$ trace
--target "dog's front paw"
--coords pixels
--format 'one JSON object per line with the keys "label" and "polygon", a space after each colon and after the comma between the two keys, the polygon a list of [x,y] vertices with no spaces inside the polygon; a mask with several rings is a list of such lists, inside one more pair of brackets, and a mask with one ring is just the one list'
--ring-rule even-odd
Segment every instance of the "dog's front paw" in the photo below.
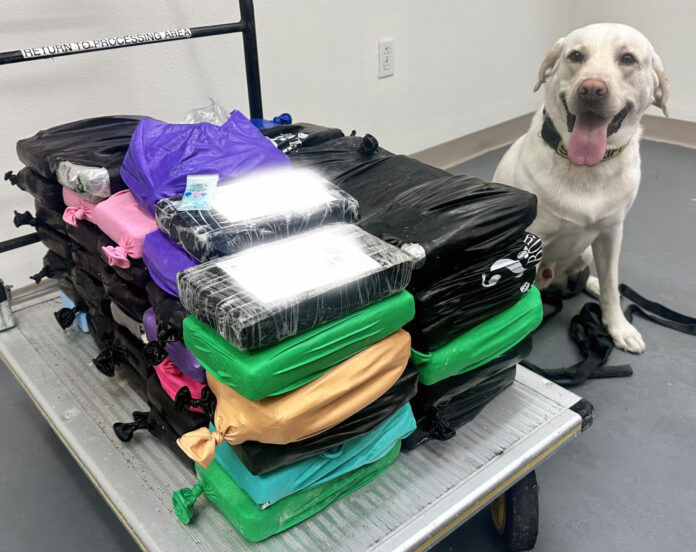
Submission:
{"label": "dog's front paw", "polygon": [[621,318],[611,322],[603,321],[616,347],[625,351],[636,354],[642,354],[645,350],[645,344],[640,333],[622,316]]}

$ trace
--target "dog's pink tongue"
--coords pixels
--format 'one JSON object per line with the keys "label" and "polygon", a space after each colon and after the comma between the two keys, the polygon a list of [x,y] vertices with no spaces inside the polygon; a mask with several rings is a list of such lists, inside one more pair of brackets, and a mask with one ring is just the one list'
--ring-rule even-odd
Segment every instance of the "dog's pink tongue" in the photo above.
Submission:
{"label": "dog's pink tongue", "polygon": [[568,149],[568,156],[572,163],[579,165],[593,166],[602,161],[606,151],[606,146],[607,130],[610,120],[590,112],[577,114]]}

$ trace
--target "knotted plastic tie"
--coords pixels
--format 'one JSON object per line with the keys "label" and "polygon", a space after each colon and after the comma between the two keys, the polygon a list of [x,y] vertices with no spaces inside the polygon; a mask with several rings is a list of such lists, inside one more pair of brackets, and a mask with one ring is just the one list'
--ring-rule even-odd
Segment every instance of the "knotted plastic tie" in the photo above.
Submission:
{"label": "knotted plastic tie", "polygon": [[85,218],[86,210],[81,206],[77,207],[66,207],[66,208],[63,214],[63,221],[72,226],[77,227],[77,221]]}
{"label": "knotted plastic tie", "polygon": [[376,151],[379,146],[378,140],[370,134],[365,134],[362,140],[360,145],[359,152],[363,154],[372,154]]}
{"label": "knotted plastic tie", "polygon": [[108,342],[106,346],[92,362],[97,369],[103,374],[109,377],[114,377],[114,369],[119,353],[118,347],[115,342]]}
{"label": "knotted plastic tie", "polygon": [[292,123],[292,116],[288,113],[283,113],[273,118],[273,122],[277,125],[288,125]]}
{"label": "knotted plastic tie", "polygon": [[128,257],[130,255],[132,256],[134,252],[134,248],[132,243],[128,238],[124,238],[118,241],[118,246],[115,247],[111,246],[105,246],[101,248],[107,258],[109,266],[114,266],[125,269],[130,268],[131,263]]}
{"label": "knotted plastic tie", "polygon": [[33,280],[38,284],[45,277],[51,278],[55,275],[55,271],[49,266],[44,266],[41,271],[28,277]]}
{"label": "knotted plastic tie", "polygon": [[200,398],[198,399],[192,397],[190,390],[188,386],[184,386],[180,388],[175,397],[174,404],[175,410],[179,412],[185,412],[193,408],[199,408],[207,415],[212,418],[215,408],[216,398],[208,386],[203,387]]}
{"label": "knotted plastic tie", "polygon": [[144,346],[143,351],[145,357],[148,363],[154,366],[160,364],[164,361],[167,356],[167,354],[163,344],[157,341],[151,341]]}
{"label": "knotted plastic tie", "polygon": [[436,416],[430,421],[430,425],[429,430],[430,435],[433,439],[443,441],[448,440],[455,436],[456,430],[448,425],[448,424],[439,418],[436,412]]}
{"label": "knotted plastic tie", "polygon": [[29,225],[33,227],[37,227],[39,223],[38,219],[33,216],[29,211],[25,211],[24,213],[20,213],[15,210],[14,213],[13,223],[15,227],[19,227],[23,225]]}
{"label": "knotted plastic tie", "polygon": [[207,469],[215,457],[215,448],[220,445],[225,441],[225,434],[217,430],[211,433],[207,427],[202,427],[182,435],[177,441],[178,445],[186,455],[199,465]]}
{"label": "knotted plastic tie", "polygon": [[18,179],[18,177],[12,172],[14,171],[9,171],[4,174],[4,180],[8,181],[13,185],[17,185]]}
{"label": "knotted plastic tie", "polygon": [[54,313],[54,316],[58,323],[60,327],[64,330],[68,329],[72,325],[75,320],[77,313],[86,311],[82,304],[78,303],[73,308],[69,308],[65,307]]}
{"label": "knotted plastic tie", "polygon": [[190,489],[186,488],[175,491],[172,495],[172,503],[175,514],[180,521],[185,524],[189,524],[193,516],[194,505],[198,497],[203,493],[204,489],[202,485],[198,482]]}
{"label": "knotted plastic tie", "polygon": [[146,429],[151,433],[156,436],[161,433],[162,427],[148,412],[135,411],[132,413],[134,421],[132,422],[118,422],[113,424],[113,429],[116,435],[122,442],[129,442],[136,430]]}

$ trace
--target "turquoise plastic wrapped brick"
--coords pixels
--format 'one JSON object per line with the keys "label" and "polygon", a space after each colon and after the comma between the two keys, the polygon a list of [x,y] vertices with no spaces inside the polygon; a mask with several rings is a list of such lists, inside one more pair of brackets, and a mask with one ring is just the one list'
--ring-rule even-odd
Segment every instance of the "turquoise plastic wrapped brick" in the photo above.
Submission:
{"label": "turquoise plastic wrapped brick", "polygon": [[192,316],[187,317],[183,322],[184,340],[186,346],[195,356],[203,367],[219,381],[231,387],[242,396],[253,401],[291,391],[319,377],[329,369],[392,334],[413,319],[415,313],[414,298],[406,290],[346,316],[292,337],[267,348],[250,351],[242,351],[227,341],[211,327]]}
{"label": "turquoise plastic wrapped brick", "polygon": [[260,508],[265,508],[297,492],[322,484],[363,466],[378,460],[387,454],[394,446],[396,442],[406,438],[415,430],[416,424],[410,404],[406,403],[392,416],[374,430],[327,451],[258,476],[251,474],[227,443],[223,443],[216,449],[216,460],[220,465],[251,498]]}
{"label": "turquoise plastic wrapped brick", "polygon": [[538,327],[542,320],[543,314],[540,292],[533,285],[528,292],[512,307],[486,320],[433,352],[427,353],[412,350],[411,362],[419,371],[419,380],[425,385],[431,385],[455,375],[461,374],[479,367],[493,360],[517,344]]}

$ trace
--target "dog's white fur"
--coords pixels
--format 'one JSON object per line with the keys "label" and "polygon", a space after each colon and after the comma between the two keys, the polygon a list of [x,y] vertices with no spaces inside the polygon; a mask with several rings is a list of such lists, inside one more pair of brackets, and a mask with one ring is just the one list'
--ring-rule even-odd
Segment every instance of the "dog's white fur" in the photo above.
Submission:
{"label": "dog's white fur", "polygon": [[[535,90],[545,83],[545,108],[567,147],[570,138],[561,94],[565,94],[569,113],[576,114],[580,108],[579,85],[588,78],[604,80],[609,90],[601,114],[612,118],[629,103],[633,106],[617,132],[607,137],[607,150],[626,146],[618,156],[591,167],[574,165],[570,160],[557,154],[540,136],[543,119],[543,107],[535,114],[529,131],[515,142],[502,158],[493,180],[535,193],[538,198],[538,216],[529,230],[543,239],[544,252],[535,283],[542,289],[552,283],[563,284],[587,267],[594,256],[598,277],[588,280],[587,290],[598,297],[603,311],[603,322],[617,347],[637,354],[646,350],[641,334],[625,319],[620,306],[618,267],[624,219],[636,196],[641,176],[639,142],[641,134],[640,118],[652,103],[666,112],[669,84],[661,61],[648,40],[634,28],[618,24],[595,24],[578,29],[556,42],[543,60]],[[631,53],[638,63],[627,65],[620,61],[624,53]],[[585,57],[581,63],[567,59],[569,54],[577,50]],[[543,278],[545,269],[552,269],[553,278]]]}

